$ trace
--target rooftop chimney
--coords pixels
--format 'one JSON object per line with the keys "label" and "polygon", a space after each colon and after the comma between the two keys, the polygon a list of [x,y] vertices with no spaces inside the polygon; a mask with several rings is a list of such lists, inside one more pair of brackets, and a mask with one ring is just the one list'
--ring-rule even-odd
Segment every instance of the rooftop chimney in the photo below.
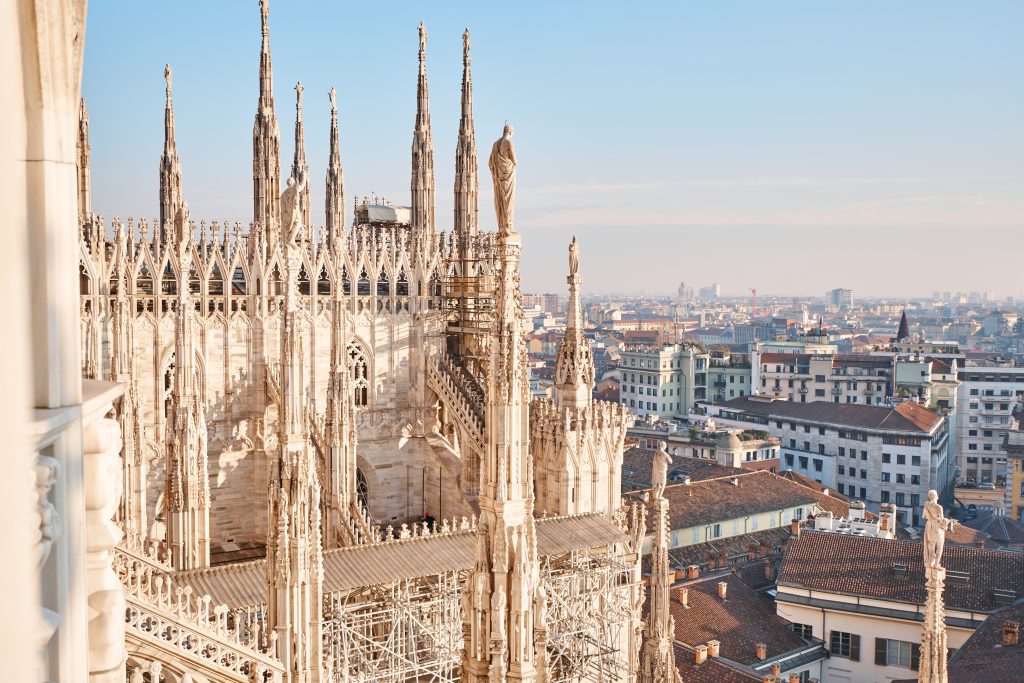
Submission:
{"label": "rooftop chimney", "polygon": [[1008,620],[1004,620],[1002,628],[1002,642],[1003,646],[1016,646],[1019,642],[1019,634],[1020,626],[1019,622]]}
{"label": "rooftop chimney", "polygon": [[848,516],[851,521],[858,520],[863,520],[865,517],[865,503],[861,501],[852,501],[849,506],[849,512]]}
{"label": "rooftop chimney", "polygon": [[818,513],[814,519],[814,526],[815,530],[822,530],[831,531],[833,528],[833,513],[827,510]]}
{"label": "rooftop chimney", "polygon": [[683,477],[682,483],[685,485],[690,485],[691,481],[691,476],[687,475]]}
{"label": "rooftop chimney", "polygon": [[795,537],[799,537],[801,530],[801,522],[797,519],[793,519],[791,522],[791,535]]}
{"label": "rooftop chimney", "polygon": [[775,677],[773,675],[769,674],[764,674],[763,679],[763,683],[776,683]]}
{"label": "rooftop chimney", "polygon": [[738,477],[733,477],[730,482],[732,485],[738,487],[739,485],[739,481]]}
{"label": "rooftop chimney", "polygon": [[691,580],[699,578],[700,569],[698,565],[690,565],[686,567],[686,575],[687,579]]}
{"label": "rooftop chimney", "polygon": [[828,488],[824,488],[822,491],[822,493],[826,496],[830,496],[830,489]]}
{"label": "rooftop chimney", "polygon": [[708,648],[708,652],[711,657],[715,658],[719,657],[720,653],[720,641],[714,640],[709,640],[707,644]]}
{"label": "rooftop chimney", "polygon": [[727,588],[728,584],[724,581],[717,582],[717,589],[718,597],[724,601],[727,596]]}
{"label": "rooftop chimney", "polygon": [[800,678],[801,678],[800,674],[790,674],[789,677],[789,683],[800,683]]}
{"label": "rooftop chimney", "polygon": [[695,664],[699,665],[704,663],[707,658],[708,650],[707,646],[701,645],[695,648]]}
{"label": "rooftop chimney", "polygon": [[757,643],[755,646],[755,653],[758,660],[761,661],[765,660],[767,657],[767,645],[764,643]]}
{"label": "rooftop chimney", "polygon": [[689,608],[688,601],[688,588],[683,587],[676,592],[677,601],[682,607],[687,609]]}
{"label": "rooftop chimney", "polygon": [[771,672],[773,677],[777,677],[781,675],[781,666],[776,663],[771,665]]}

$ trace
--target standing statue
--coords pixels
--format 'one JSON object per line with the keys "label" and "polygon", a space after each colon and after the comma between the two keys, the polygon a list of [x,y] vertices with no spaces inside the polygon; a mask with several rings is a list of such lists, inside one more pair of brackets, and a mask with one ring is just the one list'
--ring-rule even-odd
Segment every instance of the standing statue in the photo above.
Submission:
{"label": "standing statue", "polygon": [[578,275],[579,267],[579,249],[577,240],[574,235],[572,241],[569,247],[569,276],[572,277]]}
{"label": "standing statue", "polygon": [[943,550],[946,530],[951,530],[956,521],[944,517],[942,506],[938,502],[938,493],[932,489],[928,493],[928,499],[924,506],[923,513],[926,521],[924,547],[925,567],[937,568],[941,566],[941,558]]}
{"label": "standing statue", "polygon": [[517,163],[514,147],[511,138],[514,132],[513,126],[506,124],[503,132],[503,136],[493,144],[488,164],[493,180],[494,201],[499,232],[504,235],[513,234],[513,205],[515,196],[516,168]]}
{"label": "standing statue", "polygon": [[305,173],[300,171],[298,179],[290,177],[287,182],[287,187],[281,196],[281,215],[282,219],[281,232],[288,244],[295,244],[297,236],[301,227],[301,203],[306,183]]}
{"label": "standing statue", "polygon": [[668,467],[672,462],[672,457],[667,451],[667,443],[664,441],[659,441],[657,450],[652,461],[652,497],[655,499],[662,498],[667,481],[667,471]]}
{"label": "standing statue", "polygon": [[491,600],[491,639],[504,641],[506,639],[505,620],[505,613],[506,599],[504,586],[498,585],[493,592]]}

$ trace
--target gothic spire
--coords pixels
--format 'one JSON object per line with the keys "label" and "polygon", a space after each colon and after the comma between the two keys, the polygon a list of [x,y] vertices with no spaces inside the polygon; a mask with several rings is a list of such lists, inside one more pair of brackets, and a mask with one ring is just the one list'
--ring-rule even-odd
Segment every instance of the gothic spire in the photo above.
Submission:
{"label": "gothic spire", "polygon": [[205,413],[196,382],[194,309],[190,286],[193,272],[192,243],[192,229],[187,207],[183,206],[176,219],[177,242],[174,246],[179,268],[177,308],[175,312],[175,346],[172,408],[169,418],[166,492],[167,502],[167,538],[173,566],[180,570],[209,566],[209,493]]}
{"label": "gothic spire", "polygon": [[162,241],[166,239],[168,227],[176,221],[182,205],[181,172],[180,161],[176,149],[172,86],[172,71],[170,65],[165,65],[166,90],[165,113],[165,132],[164,147],[160,162],[160,223],[157,232]]}
{"label": "gothic spire", "polygon": [[[304,130],[302,116],[302,107],[303,87],[300,81],[295,85],[296,97],[295,146],[293,163],[291,169],[291,177],[298,179],[301,175],[308,177],[309,170],[305,155],[304,142]],[[310,192],[308,181],[303,192],[304,197],[300,205],[302,214],[300,219],[303,226],[308,230],[310,225]]]}
{"label": "gothic spire", "polygon": [[592,349],[589,342],[584,335],[579,289],[582,279],[579,273],[579,257],[578,244],[574,236],[569,248],[569,274],[567,278],[569,293],[565,333],[558,345],[555,377],[557,406],[561,409],[568,408],[581,408],[591,404],[594,382],[594,365]]}
{"label": "gothic spire", "polygon": [[91,170],[89,138],[89,118],[85,98],[81,98],[80,105],[77,145],[77,165],[79,224],[83,227],[91,218]]}
{"label": "gothic spire", "polygon": [[902,313],[897,334],[895,340],[896,342],[909,341],[910,337],[909,325],[905,308]]}
{"label": "gothic spire", "polygon": [[326,240],[328,244],[333,244],[336,237],[340,237],[344,230],[344,178],[340,159],[338,119],[336,101],[336,92],[333,87],[329,93],[331,105],[331,120],[329,158],[326,182],[325,215]]}
{"label": "gothic spire", "polygon": [[637,676],[638,683],[679,683],[680,676],[674,662],[673,644],[675,627],[674,621],[670,614],[669,605],[672,582],[669,561],[669,503],[662,495],[651,501],[654,513],[653,528],[653,545],[651,555],[650,604],[640,655],[640,669]]}
{"label": "gothic spire", "polygon": [[458,237],[463,260],[468,258],[467,250],[469,240],[478,233],[478,162],[472,108],[472,86],[470,64],[470,34],[467,28],[463,36],[463,57],[464,67],[462,85],[461,114],[456,153],[454,231]]}
{"label": "gothic spire", "polygon": [[477,528],[477,559],[463,592],[463,611],[465,640],[462,665],[464,683],[483,683],[487,681],[533,681],[544,678],[545,665],[546,611],[547,596],[540,580],[534,516],[534,476],[529,451],[528,410],[529,386],[526,375],[526,353],[522,330],[522,312],[519,302],[519,260],[522,239],[518,233],[502,232],[497,237],[495,312],[488,379],[486,414],[486,451],[482,467],[479,522]]}
{"label": "gothic spire", "polygon": [[422,22],[419,26],[419,69],[417,91],[417,111],[412,148],[412,169],[411,184],[412,206],[412,227],[431,239],[434,233],[434,197],[435,187],[433,146],[429,110],[429,101],[426,68],[426,47],[428,35]]}
{"label": "gothic spire", "polygon": [[[253,141],[254,222],[271,231],[278,229],[280,220],[280,132],[274,109],[272,70],[269,40],[269,0],[260,0],[262,33],[259,73],[259,100],[254,122]],[[267,234],[267,243],[276,245],[278,237],[274,234]]]}

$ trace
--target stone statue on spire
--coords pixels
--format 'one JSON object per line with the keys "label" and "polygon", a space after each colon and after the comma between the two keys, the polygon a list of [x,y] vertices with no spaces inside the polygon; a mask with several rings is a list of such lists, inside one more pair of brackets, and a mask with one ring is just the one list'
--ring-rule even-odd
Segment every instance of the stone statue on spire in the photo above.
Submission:
{"label": "stone statue on spire", "polygon": [[924,506],[923,513],[926,521],[924,549],[925,567],[936,568],[941,567],[941,558],[944,546],[945,534],[947,530],[951,530],[956,521],[945,518],[942,507],[937,501],[939,496],[935,490],[929,490],[928,499]]}
{"label": "stone statue on spire", "polygon": [[300,172],[298,178],[290,177],[287,182],[287,188],[281,196],[282,233],[288,246],[296,244],[297,237],[302,226],[301,222],[302,210],[301,203],[306,184],[306,175]]}
{"label": "stone statue on spire", "polygon": [[299,80],[294,88],[297,94],[297,100],[296,105],[297,111],[301,111],[302,103],[302,95],[304,88]]}
{"label": "stone statue on spire", "polygon": [[578,275],[579,269],[579,248],[577,240],[575,236],[573,236],[569,249],[569,277],[571,278]]}
{"label": "stone statue on spire", "polygon": [[168,95],[171,93],[172,85],[172,70],[169,64],[165,64],[165,69],[166,91]]}
{"label": "stone statue on spire", "polygon": [[506,123],[502,136],[493,144],[488,164],[493,180],[494,199],[499,231],[502,234],[511,234],[515,232],[513,225],[513,208],[515,193],[517,160],[512,139],[514,129],[511,125]]}
{"label": "stone statue on spire", "polygon": [[331,105],[332,112],[337,112],[336,99],[336,91],[334,87],[332,87],[328,94]]}
{"label": "stone statue on spire", "polygon": [[419,49],[421,53],[425,51],[428,38],[428,34],[424,24],[421,22],[418,27],[419,35]]}

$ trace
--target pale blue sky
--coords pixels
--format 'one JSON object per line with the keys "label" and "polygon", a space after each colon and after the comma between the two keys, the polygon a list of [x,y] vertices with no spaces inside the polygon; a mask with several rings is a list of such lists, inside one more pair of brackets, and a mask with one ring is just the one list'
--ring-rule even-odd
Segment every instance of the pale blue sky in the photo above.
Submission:
{"label": "pale blue sky", "polygon": [[[910,296],[957,289],[1021,295],[1020,259],[1024,252],[1024,2],[819,2],[515,2],[327,2],[271,0],[270,25],[276,96],[285,177],[293,155],[294,81],[305,86],[306,151],[311,170],[314,220],[321,224],[329,121],[328,88],[338,89],[348,219],[353,195],[379,194],[407,204],[415,101],[417,23],[426,22],[439,229],[451,226],[454,145],[457,132],[463,27],[471,28],[477,135],[481,159],[481,220],[486,229],[495,225],[485,156],[506,119],[516,126],[518,169],[517,219],[524,236],[524,290],[563,290],[566,247],[573,232],[580,237],[585,291],[672,292],[681,279],[697,287],[718,280],[725,293],[821,293],[836,286],[853,287],[858,295]],[[257,0],[152,2],[95,0],[89,4],[83,89],[91,116],[94,210],[108,217],[156,215],[164,97],[163,64],[171,62],[184,193],[195,218],[251,220],[251,131],[258,91],[259,13]]]}

